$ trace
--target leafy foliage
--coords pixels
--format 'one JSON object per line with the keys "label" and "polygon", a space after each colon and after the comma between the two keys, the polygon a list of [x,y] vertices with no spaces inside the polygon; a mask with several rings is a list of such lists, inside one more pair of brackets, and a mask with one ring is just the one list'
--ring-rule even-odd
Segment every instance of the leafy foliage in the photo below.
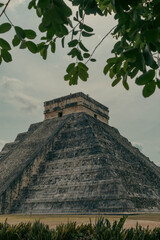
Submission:
{"label": "leafy foliage", "polygon": [[77,226],[75,222],[71,223],[58,225],[55,230],[50,230],[48,226],[49,225],[45,225],[39,221],[35,221],[32,225],[29,221],[29,223],[21,223],[17,225],[9,225],[6,220],[5,223],[0,223],[0,239],[3,240],[105,240],[109,239],[120,240],[140,240],[144,239],[149,240],[156,240],[160,239],[160,228],[156,228],[152,230],[148,228],[145,229],[137,224],[136,228],[124,229],[123,227],[126,217],[122,217],[118,222],[116,221],[111,224],[108,219],[103,219],[105,218],[101,217],[97,219],[95,224],[84,224]]}
{"label": "leafy foliage", "polygon": [[[113,81],[111,86],[115,86],[121,82],[126,90],[129,90],[128,79],[135,79],[135,84],[143,86],[143,96],[148,97],[154,93],[156,88],[160,89],[160,73],[159,68],[160,60],[159,56],[160,50],[160,17],[159,12],[160,4],[160,0],[137,0],[133,1],[129,0],[69,0],[73,6],[78,8],[74,17],[72,10],[64,0],[29,0],[28,9],[33,9],[40,21],[39,30],[42,35],[39,44],[31,41],[36,38],[36,32],[31,29],[23,29],[19,26],[15,26],[11,22],[6,14],[7,6],[10,1],[6,4],[0,3],[2,11],[1,16],[5,13],[9,22],[0,24],[0,34],[3,34],[13,29],[15,33],[12,42],[13,47],[19,46],[20,50],[26,48],[34,54],[39,53],[41,57],[46,60],[48,51],[55,53],[56,49],[56,41],[60,39],[64,49],[66,38],[70,49],[68,55],[75,61],[67,67],[67,74],[63,77],[71,85],[77,84],[79,79],[86,82],[89,77],[87,63],[97,61],[92,56],[97,48],[108,34],[112,31],[112,36],[118,40],[111,51],[114,57],[107,59],[107,63],[104,68],[104,75],[108,74]],[[109,31],[91,53],[84,44],[85,38],[89,38],[94,36],[94,29],[85,23],[85,15],[99,15],[106,18],[109,14],[113,14],[117,25]],[[10,52],[11,49],[10,45],[4,38],[0,38],[0,48],[1,52],[0,59],[0,64],[2,61],[9,62],[13,60]]]}

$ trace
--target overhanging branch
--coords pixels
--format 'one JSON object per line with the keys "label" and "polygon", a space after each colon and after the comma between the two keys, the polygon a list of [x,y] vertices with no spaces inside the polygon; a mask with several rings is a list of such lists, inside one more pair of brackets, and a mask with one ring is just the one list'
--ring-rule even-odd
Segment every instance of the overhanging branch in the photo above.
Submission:
{"label": "overhanging branch", "polygon": [[11,0],[8,0],[8,1],[5,6],[3,10],[0,15],[0,17],[5,13],[6,9],[8,6]]}
{"label": "overhanging branch", "polygon": [[104,40],[117,26],[117,25],[113,27],[101,40],[96,46],[91,54],[89,58],[86,62],[85,64],[87,64],[89,62],[96,50]]}

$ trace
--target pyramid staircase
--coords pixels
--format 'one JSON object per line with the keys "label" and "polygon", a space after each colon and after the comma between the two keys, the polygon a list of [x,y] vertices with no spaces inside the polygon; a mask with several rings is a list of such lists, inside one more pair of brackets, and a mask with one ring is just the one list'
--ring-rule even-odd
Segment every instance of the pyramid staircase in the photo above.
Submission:
{"label": "pyramid staircase", "polygon": [[[74,113],[58,119],[47,120],[42,123],[39,123],[35,129],[25,135],[22,142],[14,148],[6,158],[0,160],[4,164],[13,164],[9,173],[6,169],[5,178],[0,178],[1,183],[4,181],[0,189],[2,195],[1,213],[33,213],[38,214],[42,213],[46,214],[67,213],[108,213],[160,211],[160,169],[146,157],[125,138],[121,136],[117,130],[84,113]],[[17,161],[12,160],[18,155]],[[2,169],[0,174],[4,174]],[[6,172],[9,174],[7,179]],[[22,153],[22,149],[25,149]]]}

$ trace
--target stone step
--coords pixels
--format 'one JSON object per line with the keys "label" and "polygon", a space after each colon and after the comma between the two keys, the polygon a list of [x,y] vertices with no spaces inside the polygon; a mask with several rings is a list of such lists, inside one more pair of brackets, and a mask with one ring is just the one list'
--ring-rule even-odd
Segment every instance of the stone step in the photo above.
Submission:
{"label": "stone step", "polygon": [[[138,209],[153,208],[160,209],[160,196],[159,192],[160,186],[160,179],[159,168],[155,171],[152,163],[147,165],[147,159],[124,138],[120,136],[119,132],[111,127],[101,123],[86,114],[80,113],[78,114],[72,114],[61,128],[56,135],[51,135],[51,131],[58,128],[55,121],[51,122],[44,127],[43,131],[36,135],[36,144],[41,144],[38,140],[42,138],[45,145],[46,141],[43,136],[47,134],[51,140],[43,151],[43,161],[39,166],[37,172],[31,175],[30,181],[17,201],[13,203],[10,209],[16,213],[62,213],[72,213],[103,212],[130,211]],[[35,152],[34,143],[32,140],[32,151]],[[58,121],[64,120],[62,116]]]}
{"label": "stone step", "polygon": [[[36,213],[38,214],[40,209],[42,214],[65,214],[63,213],[70,214],[76,214],[79,212],[84,214],[89,213],[87,214],[100,213],[114,213],[123,212],[124,207],[126,211],[129,210],[135,212],[135,209],[133,204],[128,200],[128,204],[126,206],[125,201],[126,203],[127,199],[119,199],[120,204],[118,206],[116,199],[112,199],[110,200],[96,201],[92,200],[90,204],[90,210],[88,207],[88,201],[81,200],[75,201],[57,202],[51,203],[53,202],[42,203],[38,203],[38,202],[33,204],[31,203],[27,203],[29,204],[23,206],[23,210],[24,214],[25,212],[29,214]],[[21,213],[22,209],[18,211],[15,210],[16,213]]]}
{"label": "stone step", "polygon": [[105,189],[105,186],[116,184],[120,184],[120,183],[119,179],[113,178],[112,179],[102,180],[92,181],[94,180],[89,180],[89,179],[85,181],[81,181],[77,183],[77,181],[73,182],[73,181],[68,182],[64,181],[62,181],[56,184],[52,184],[48,183],[49,184],[40,183],[36,185],[30,186],[29,191],[32,190],[41,190],[45,189],[44,190],[48,189],[55,188],[56,185],[58,187],[56,188],[67,187],[82,187],[88,185],[86,186],[90,187],[92,186],[93,188],[99,186],[103,186]]}
{"label": "stone step", "polygon": [[54,151],[54,149],[52,155],[54,159],[67,158],[75,158],[75,157],[91,155],[100,154],[103,152],[103,148],[101,146],[97,145],[91,146],[89,147],[84,144],[86,146],[78,147],[74,149],[72,147],[63,149],[63,152],[62,150],[58,150]]}
{"label": "stone step", "polygon": [[51,137],[53,137],[59,130],[64,124],[67,119],[69,119],[68,115],[67,117],[63,117],[62,119],[52,119],[44,121],[34,132],[30,132],[33,134],[28,135],[18,146],[18,147],[14,149],[9,156],[5,159],[3,161],[1,164],[0,173],[0,196],[2,193],[9,185],[23,170],[28,164],[32,162],[37,155],[40,150],[45,146]]}
{"label": "stone step", "polygon": [[94,195],[89,195],[91,196],[86,195],[82,195],[81,198],[77,192],[77,196],[76,193],[73,198],[72,195],[68,196],[67,194],[67,199],[65,195],[63,197],[61,194],[57,195],[59,194],[54,195],[54,198],[45,198],[45,195],[44,198],[31,199],[27,199],[24,203],[24,205],[32,203],[32,204],[37,203],[53,203],[53,204],[58,202],[62,202],[62,203],[66,202],[87,201],[93,201],[112,200],[112,201],[117,199],[120,200],[128,200],[130,199],[124,196],[124,197],[117,198],[116,194],[110,195],[103,194],[95,197]]}
{"label": "stone step", "polygon": [[62,141],[61,139],[60,139],[54,143],[54,151],[56,151],[66,149],[72,149],[73,151],[73,148],[84,148],[87,142],[88,142],[88,147],[87,145],[88,149],[90,146],[98,145],[100,143],[95,139],[86,138],[82,138],[80,139],[71,139],[73,140],[67,139]]}

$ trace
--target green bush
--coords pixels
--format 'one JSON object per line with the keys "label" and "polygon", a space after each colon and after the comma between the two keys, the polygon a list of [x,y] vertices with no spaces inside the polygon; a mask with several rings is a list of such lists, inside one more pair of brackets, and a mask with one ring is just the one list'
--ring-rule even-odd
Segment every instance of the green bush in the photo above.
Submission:
{"label": "green bush", "polygon": [[76,222],[72,223],[64,224],[62,224],[56,227],[56,231],[54,233],[54,240],[92,240],[93,238],[92,239],[94,232],[94,226],[92,224],[88,224],[84,225],[76,226]]}
{"label": "green bush", "polygon": [[54,230],[49,229],[49,226],[42,223],[38,220],[31,224],[30,222],[26,223],[21,223],[17,225],[9,225],[6,220],[4,223],[0,223],[0,240],[160,240],[160,228],[156,228],[152,230],[148,228],[143,228],[137,224],[136,228],[124,229],[123,227],[126,217],[121,218],[118,223],[116,220],[112,225],[107,219],[101,217],[93,224],[84,224],[77,226],[75,222],[70,223],[66,224],[62,224],[56,227],[56,229]]}
{"label": "green bush", "polygon": [[0,223],[0,240],[23,240],[28,239],[28,234],[31,230],[32,226],[31,228],[31,224],[30,222],[28,223],[20,223],[17,225],[9,225],[6,219],[5,223]]}
{"label": "green bush", "polygon": [[51,240],[55,239],[53,237],[53,230],[50,230],[48,225],[45,225],[38,220],[39,221],[35,221],[32,226],[30,232],[29,230],[28,235],[26,239],[29,240]]}

